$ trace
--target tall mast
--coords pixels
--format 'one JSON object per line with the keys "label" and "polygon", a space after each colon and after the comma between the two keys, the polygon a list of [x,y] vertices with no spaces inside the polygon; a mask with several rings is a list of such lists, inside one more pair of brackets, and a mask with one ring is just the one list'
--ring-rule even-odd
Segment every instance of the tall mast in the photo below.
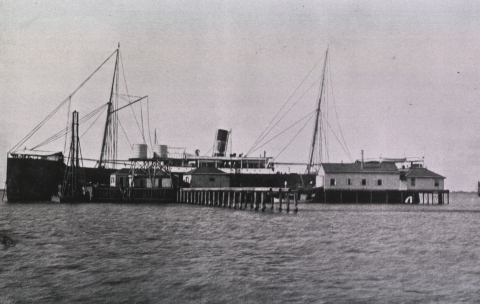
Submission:
{"label": "tall mast", "polygon": [[70,194],[72,197],[75,196],[76,192],[77,181],[78,157],[78,112],[74,111],[72,114],[72,130],[71,149],[70,154],[71,152],[71,159],[70,157],[71,163],[71,189]]}
{"label": "tall mast", "polygon": [[[316,120],[315,122],[313,136],[311,148],[310,150],[309,161],[307,168],[308,175],[309,174],[310,174],[312,168],[314,164],[313,165],[313,160],[315,152],[315,148],[317,136],[319,129],[319,119],[321,111],[321,102],[323,97],[324,87],[325,74],[328,54],[328,46],[327,48],[325,58],[325,60],[323,69],[322,78],[318,103],[316,113]],[[321,155],[322,151],[319,151],[320,157]]]}
{"label": "tall mast", "polygon": [[79,121],[78,119],[79,115],[77,111],[72,112],[72,121],[71,142],[69,156],[69,160],[67,163],[67,167],[65,171],[65,175],[61,190],[62,197],[76,197],[78,191],[77,187],[79,181],[84,181],[83,177],[79,176],[82,172],[80,168],[79,155],[80,146],[79,135]]}
{"label": "tall mast", "polygon": [[118,44],[118,47],[116,53],[116,59],[113,77],[110,97],[108,105],[106,123],[105,122],[104,134],[102,144],[102,148],[99,162],[98,166],[99,168],[104,167],[104,157],[105,151],[107,144],[107,139],[109,126],[111,122],[112,106],[113,102],[115,85],[118,71],[119,53],[120,44]]}

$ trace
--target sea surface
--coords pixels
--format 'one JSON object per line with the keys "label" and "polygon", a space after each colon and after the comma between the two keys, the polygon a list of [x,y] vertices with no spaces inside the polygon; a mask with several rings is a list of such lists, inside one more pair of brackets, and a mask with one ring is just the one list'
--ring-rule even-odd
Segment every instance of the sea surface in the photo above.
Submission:
{"label": "sea surface", "polygon": [[9,248],[0,243],[0,303],[305,303],[472,303],[480,301],[480,199],[473,193],[451,193],[449,205],[430,205],[300,204],[298,214],[267,210],[263,212],[178,204],[66,204],[33,202],[18,204],[0,202],[0,235],[7,235],[17,243]]}

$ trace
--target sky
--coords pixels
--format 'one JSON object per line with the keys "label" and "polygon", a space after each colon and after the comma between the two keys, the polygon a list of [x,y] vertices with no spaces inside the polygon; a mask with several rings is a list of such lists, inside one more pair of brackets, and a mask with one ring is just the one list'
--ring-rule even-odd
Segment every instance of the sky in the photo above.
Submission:
{"label": "sky", "polygon": [[[284,104],[297,103],[271,133],[271,138],[316,109],[325,50],[329,49],[328,61],[329,123],[331,127],[328,143],[328,162],[346,162],[360,158],[363,149],[366,158],[391,157],[424,157],[427,168],[446,177],[445,188],[452,190],[476,191],[480,175],[480,109],[480,3],[472,1],[105,1],[0,1],[0,156],[0,175],[6,179],[6,153],[66,98],[120,45],[123,69],[121,82],[127,83],[129,95],[148,96],[148,100],[119,114],[129,139],[119,139],[124,158],[132,154],[130,144],[143,142],[137,123],[132,117],[132,109],[145,130],[156,130],[158,141],[171,147],[182,147],[191,153],[198,148],[205,155],[213,144],[216,128],[231,130],[232,152],[246,153]],[[313,129],[313,120],[302,121],[251,155],[265,154],[281,162],[307,162]],[[80,118],[108,101],[114,64],[112,59],[72,98],[71,109],[80,111]],[[99,158],[103,115],[81,140],[83,157]],[[63,109],[23,146],[31,148],[50,135],[66,127],[68,108]],[[337,142],[334,134],[342,134],[351,158]],[[64,149],[64,140],[41,149],[59,151]],[[87,129],[90,122],[80,127]]]}

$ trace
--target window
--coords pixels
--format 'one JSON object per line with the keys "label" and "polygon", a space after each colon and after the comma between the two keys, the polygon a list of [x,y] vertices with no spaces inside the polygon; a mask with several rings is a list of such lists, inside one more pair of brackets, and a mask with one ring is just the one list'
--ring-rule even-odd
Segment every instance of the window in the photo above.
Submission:
{"label": "window", "polygon": [[435,179],[434,184],[435,187],[438,187],[439,185],[439,180],[437,179]]}
{"label": "window", "polygon": [[330,185],[332,186],[336,185],[336,180],[332,178],[330,181]]}
{"label": "window", "polygon": [[214,182],[215,180],[215,178],[214,177],[210,177],[209,180],[210,182]]}
{"label": "window", "polygon": [[415,187],[415,178],[412,178],[411,181],[411,186]]}
{"label": "window", "polygon": [[377,184],[378,186],[382,186],[382,179],[378,179]]}
{"label": "window", "polygon": [[367,185],[366,179],[362,179],[362,184],[363,186]]}
{"label": "window", "polygon": [[351,179],[347,179],[347,185],[351,185]]}

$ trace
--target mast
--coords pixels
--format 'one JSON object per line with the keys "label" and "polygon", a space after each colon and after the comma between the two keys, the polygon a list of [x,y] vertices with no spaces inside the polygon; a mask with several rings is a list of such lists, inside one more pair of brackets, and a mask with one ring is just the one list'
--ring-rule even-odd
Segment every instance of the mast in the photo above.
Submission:
{"label": "mast", "polygon": [[110,97],[107,110],[107,116],[104,130],[104,134],[102,144],[102,148],[99,162],[98,166],[99,168],[104,167],[104,157],[105,151],[107,144],[107,139],[109,126],[111,122],[112,106],[113,102],[114,92],[118,70],[119,52],[120,44],[118,44],[118,47],[116,53],[116,59],[113,77]]}
{"label": "mast", "polygon": [[80,166],[80,150],[79,127],[79,114],[76,110],[72,114],[72,120],[71,143],[70,148],[68,165],[66,169],[61,193],[63,197],[76,197],[79,191],[78,186],[79,182],[84,182],[83,173]]}
{"label": "mast", "polygon": [[[325,58],[324,66],[323,69],[321,85],[320,90],[320,94],[317,107],[316,114],[316,119],[315,123],[314,128],[312,143],[310,151],[309,160],[308,166],[307,167],[307,171],[309,175],[311,173],[311,169],[313,166],[313,160],[315,151],[315,147],[319,126],[319,119],[321,111],[320,112],[321,107],[321,103],[323,95],[324,89],[324,84],[326,67],[328,54],[328,46],[327,48]],[[319,151],[320,157],[322,152],[323,151]],[[321,158],[320,161],[321,163]]]}
{"label": "mast", "polygon": [[71,159],[70,157],[71,163],[71,187],[70,196],[74,197],[76,193],[77,176],[77,172],[78,166],[76,166],[78,162],[77,160],[78,156],[77,152],[78,150],[78,112],[74,111],[72,114],[72,127],[71,150]]}

